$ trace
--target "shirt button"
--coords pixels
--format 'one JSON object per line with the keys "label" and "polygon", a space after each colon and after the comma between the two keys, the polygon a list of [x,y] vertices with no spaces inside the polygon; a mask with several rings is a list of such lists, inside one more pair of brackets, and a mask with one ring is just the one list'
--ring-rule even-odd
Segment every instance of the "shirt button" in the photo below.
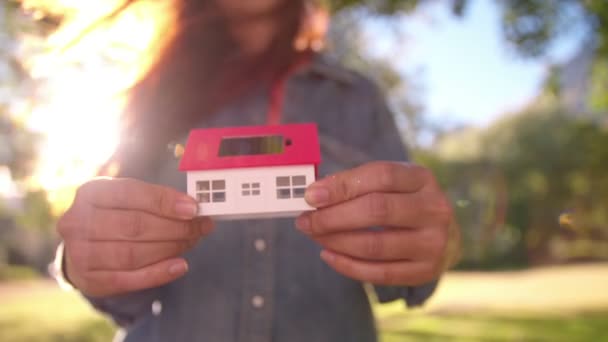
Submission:
{"label": "shirt button", "polygon": [[265,251],[266,247],[266,243],[265,240],[261,239],[256,239],[254,243],[255,248],[258,252],[262,252]]}
{"label": "shirt button", "polygon": [[152,312],[154,316],[159,316],[162,312],[162,302],[159,300],[155,300],[152,304]]}
{"label": "shirt button", "polygon": [[264,299],[262,296],[256,295],[252,297],[252,303],[253,307],[259,309],[263,307],[264,305]]}

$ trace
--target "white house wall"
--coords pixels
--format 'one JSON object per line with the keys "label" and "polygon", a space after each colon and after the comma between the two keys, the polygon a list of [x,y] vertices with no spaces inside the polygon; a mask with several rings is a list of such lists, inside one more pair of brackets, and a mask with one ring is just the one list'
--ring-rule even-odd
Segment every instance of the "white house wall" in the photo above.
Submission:
{"label": "white house wall", "polygon": [[[199,203],[199,214],[220,220],[281,217],[289,217],[296,216],[302,212],[315,209],[306,204],[304,198],[278,199],[277,195],[276,176],[298,176],[302,175],[306,177],[306,187],[315,181],[315,167],[311,165],[302,166],[287,166],[242,168],[188,172],[187,179],[188,194],[197,199],[196,181],[226,180],[226,201],[218,203]],[[260,183],[260,196],[242,196],[242,183]]]}

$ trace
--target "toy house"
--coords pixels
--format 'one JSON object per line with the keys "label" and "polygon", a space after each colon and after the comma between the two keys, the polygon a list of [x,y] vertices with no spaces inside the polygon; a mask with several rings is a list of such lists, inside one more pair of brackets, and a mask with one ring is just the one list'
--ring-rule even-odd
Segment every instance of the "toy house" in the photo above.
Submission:
{"label": "toy house", "polygon": [[298,216],[302,211],[315,210],[304,201],[304,194],[307,186],[316,181],[317,167],[321,160],[318,132],[315,124],[289,124],[283,125],[198,129],[190,132],[179,167],[180,171],[187,172],[187,193],[199,201],[199,214],[223,220]]}

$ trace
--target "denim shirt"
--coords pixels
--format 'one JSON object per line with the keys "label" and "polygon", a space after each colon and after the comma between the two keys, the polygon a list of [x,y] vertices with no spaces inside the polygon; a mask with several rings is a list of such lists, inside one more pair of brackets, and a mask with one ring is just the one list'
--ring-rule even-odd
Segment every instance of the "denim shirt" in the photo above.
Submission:
{"label": "denim shirt", "polygon": [[[373,316],[364,284],[338,274],[319,258],[320,246],[295,229],[293,218],[217,222],[216,229],[186,255],[191,270],[181,279],[161,287],[104,299],[89,299],[97,309],[107,313],[123,328],[124,342],[190,341],[253,342],[333,342],[337,341],[372,342],[377,340]],[[345,69],[318,54],[312,63],[291,76],[286,85],[286,94],[282,117],[283,123],[314,122],[318,123],[323,160],[318,170],[321,177],[374,160],[407,160],[406,151],[392,117],[378,89],[370,81],[356,73]],[[219,127],[266,124],[269,90],[261,87],[211,117],[201,120],[200,127]],[[436,282],[417,287],[372,287],[381,302],[404,299],[409,306],[419,306],[433,293]],[[162,165],[139,178],[185,191],[186,181],[185,174],[178,171],[178,161],[168,153]],[[175,140],[184,143],[186,136]]]}

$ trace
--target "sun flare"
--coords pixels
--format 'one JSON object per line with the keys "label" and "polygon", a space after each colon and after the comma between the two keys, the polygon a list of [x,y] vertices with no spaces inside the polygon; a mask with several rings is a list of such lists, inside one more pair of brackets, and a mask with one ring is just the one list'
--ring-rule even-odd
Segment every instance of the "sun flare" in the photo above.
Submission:
{"label": "sun flare", "polygon": [[110,20],[106,18],[123,5],[126,1],[104,0],[23,0],[21,6],[35,18],[49,12],[64,17],[61,27],[43,42],[41,52],[32,54],[25,58],[25,65],[32,77],[40,83],[39,93],[33,104],[15,115],[19,116],[33,131],[41,133],[45,139],[40,149],[35,171],[29,182],[30,186],[46,190],[56,212],[61,212],[70,204],[75,188],[95,175],[99,168],[110,156],[119,142],[119,122],[125,107],[128,89],[147,71],[158,51],[172,32],[171,2],[167,1],[141,0],[135,2]]}

